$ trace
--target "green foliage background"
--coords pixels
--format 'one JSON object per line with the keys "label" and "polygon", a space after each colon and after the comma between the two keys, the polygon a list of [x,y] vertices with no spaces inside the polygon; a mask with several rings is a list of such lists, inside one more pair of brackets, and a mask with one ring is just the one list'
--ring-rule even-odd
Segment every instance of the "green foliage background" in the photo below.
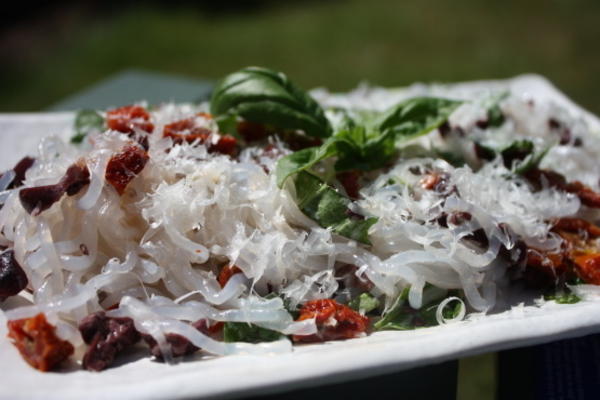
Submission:
{"label": "green foliage background", "polygon": [[171,6],[156,2],[141,8],[128,3],[113,10],[92,10],[76,6],[62,15],[43,16],[39,28],[27,36],[16,34],[6,40],[0,65],[0,111],[38,110],[111,74],[126,68],[136,67],[176,74],[216,79],[245,65],[263,65],[285,71],[302,87],[327,86],[336,90],[348,90],[363,81],[389,86],[401,86],[417,81],[453,81],[507,77],[528,72],[543,74],[577,101],[593,111],[600,112],[600,54],[597,50],[600,37],[600,2],[592,0],[507,0],[503,1],[467,0],[442,1],[422,0],[384,1],[337,0],[305,2],[268,2],[266,6],[234,12],[214,13],[188,3],[177,3]]}

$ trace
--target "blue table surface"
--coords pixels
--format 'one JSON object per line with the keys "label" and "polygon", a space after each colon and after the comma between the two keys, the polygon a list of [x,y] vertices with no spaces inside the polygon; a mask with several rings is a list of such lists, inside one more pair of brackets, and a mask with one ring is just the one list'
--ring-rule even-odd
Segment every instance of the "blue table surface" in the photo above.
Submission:
{"label": "blue table surface", "polygon": [[120,72],[101,81],[48,107],[47,111],[68,111],[82,108],[103,109],[130,104],[143,100],[151,104],[157,104],[167,102],[198,102],[208,98],[212,90],[213,81],[176,76],[141,70],[132,69]]}

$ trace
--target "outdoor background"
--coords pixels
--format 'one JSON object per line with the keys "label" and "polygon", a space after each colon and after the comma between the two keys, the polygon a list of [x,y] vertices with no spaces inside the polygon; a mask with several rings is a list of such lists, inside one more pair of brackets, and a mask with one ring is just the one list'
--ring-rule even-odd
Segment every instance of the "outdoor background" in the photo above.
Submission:
{"label": "outdoor background", "polygon": [[[326,86],[336,90],[349,90],[364,81],[383,86],[402,86],[417,81],[445,82],[506,77],[532,72],[544,75],[577,102],[594,112],[600,113],[600,0],[495,1],[460,0],[446,1],[411,0],[395,1],[363,1],[353,0],[319,1],[255,1],[148,2],[142,7],[128,1],[47,2],[15,4],[15,9],[6,10],[0,33],[0,89],[0,112],[42,110],[110,75],[131,68],[213,80],[246,65],[261,65],[284,71],[302,87]],[[494,354],[461,361],[458,399],[492,399],[494,391]]]}

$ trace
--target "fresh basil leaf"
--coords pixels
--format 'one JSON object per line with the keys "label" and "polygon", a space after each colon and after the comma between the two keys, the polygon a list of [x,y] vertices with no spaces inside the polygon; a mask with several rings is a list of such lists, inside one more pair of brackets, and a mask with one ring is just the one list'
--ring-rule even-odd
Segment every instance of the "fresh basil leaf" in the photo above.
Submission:
{"label": "fresh basil leaf", "polygon": [[387,313],[378,321],[373,326],[375,330],[402,330],[413,329],[412,323],[412,317],[406,314],[404,310],[407,305],[409,291],[408,287],[403,290]]}
{"label": "fresh basil leaf", "polygon": [[375,130],[380,132],[393,131],[395,136],[398,141],[405,141],[426,134],[442,125],[448,118],[463,102],[449,99],[429,97],[419,97],[406,100],[386,111],[379,119],[375,126]]}
{"label": "fresh basil leaf", "polygon": [[503,113],[498,104],[494,105],[488,109],[487,114],[487,123],[488,127],[498,127],[504,124],[505,120],[505,118]]}
{"label": "fresh basil leaf", "polygon": [[574,304],[582,300],[581,298],[569,290],[564,290],[553,294],[549,294],[544,296],[544,300],[550,301],[554,300],[557,304]]}
{"label": "fresh basil leaf", "polygon": [[281,333],[252,324],[240,322],[225,322],[223,330],[223,338],[225,342],[244,342],[255,343],[276,341],[284,337]]}
{"label": "fresh basil leaf", "polygon": [[[448,294],[448,292],[433,286],[426,286],[423,292],[423,306],[419,309],[414,309],[407,303],[409,288],[405,288],[388,312],[378,321],[374,325],[374,330],[408,330],[420,327],[428,327],[438,325],[436,316],[437,310],[441,302]],[[463,304],[459,302],[454,302],[447,305],[442,311],[443,316],[448,319],[455,318],[461,311]]]}
{"label": "fresh basil leaf", "polygon": [[237,125],[238,123],[237,116],[230,114],[225,114],[215,118],[215,120],[219,129],[219,132],[229,134],[239,139],[241,137],[237,130]]}
{"label": "fresh basil leaf", "polygon": [[335,165],[336,171],[358,170],[369,171],[383,167],[397,155],[397,142],[426,134],[441,125],[461,102],[452,100],[433,98],[414,98],[401,103],[383,115],[378,115],[371,111],[365,112],[355,112],[354,119],[349,115],[342,116],[343,122],[338,123],[339,130],[318,148],[305,149],[284,157],[279,160],[277,168],[277,183],[281,187],[286,179],[295,173],[309,169],[323,159],[334,156],[338,158]]}
{"label": "fresh basil leaf", "polygon": [[518,175],[522,175],[534,168],[537,168],[542,160],[546,155],[550,149],[549,146],[538,152],[533,152],[529,155],[519,164],[513,167],[512,172]]}
{"label": "fresh basil leaf", "polygon": [[356,126],[339,131],[319,147],[307,148],[283,157],[278,161],[276,173],[278,186],[282,187],[285,180],[290,176],[301,171],[307,170],[323,159],[335,156],[339,157],[335,165],[336,171],[359,170],[368,171],[383,167],[396,154],[396,150],[392,130],[388,134],[368,139],[364,126]]}
{"label": "fresh basil leaf", "polygon": [[508,91],[504,91],[490,98],[486,105],[487,111],[487,119],[484,123],[489,127],[498,127],[504,124],[505,120],[505,116],[500,107],[500,102],[510,95]]}
{"label": "fresh basil leaf", "polygon": [[479,158],[491,161],[499,154],[502,158],[503,164],[515,174],[521,175],[533,168],[537,167],[550,148],[549,146],[540,151],[536,152],[534,143],[526,139],[521,140],[517,140],[502,148],[497,150],[489,146],[476,142],[475,144],[477,153]]}
{"label": "fresh basil leaf", "polygon": [[287,312],[291,315],[294,320],[298,318],[299,316],[299,309],[298,305],[294,306],[292,306],[292,300],[288,297],[282,294],[278,294],[274,292],[272,292],[263,297],[266,299],[280,298],[283,302],[283,305]]}
{"label": "fresh basil leaf", "polygon": [[336,171],[344,171],[356,169],[368,171],[380,168],[386,165],[397,153],[394,132],[390,130],[384,133],[368,132],[366,128],[362,126],[358,126],[354,128],[338,132],[334,137],[338,159],[335,165]]}
{"label": "fresh basil leaf", "polygon": [[351,308],[359,312],[364,315],[376,309],[380,306],[380,301],[369,293],[365,292],[351,300],[348,305]]}
{"label": "fresh basil leaf", "polygon": [[303,213],[315,221],[322,227],[332,229],[332,231],[340,235],[369,245],[368,231],[371,226],[377,222],[377,218],[361,218],[350,212],[348,208],[350,200],[338,192],[333,188],[319,178],[305,171],[301,171],[296,176],[294,181],[298,206]]}
{"label": "fresh basil leaf", "polygon": [[345,108],[337,107],[327,108],[326,114],[330,123],[332,128],[332,132],[337,132],[341,130],[352,128],[357,125],[359,125],[362,123],[356,121],[360,121],[361,115],[361,111],[354,110],[350,110]]}
{"label": "fresh basil leaf", "polygon": [[283,157],[278,160],[276,170],[276,178],[278,187],[282,187],[285,181],[289,176],[308,169],[315,165],[318,162],[335,154],[336,150],[335,142],[331,140],[327,140],[322,146],[303,149]]}
{"label": "fresh basil leaf", "polygon": [[510,169],[514,166],[515,161],[522,161],[533,153],[535,147],[532,141],[528,140],[516,140],[501,150],[500,154],[503,160],[505,166]]}
{"label": "fresh basil leaf", "polygon": [[464,304],[457,301],[453,303],[454,305],[449,307],[447,306],[442,310],[442,314],[444,318],[449,319],[453,319],[458,317],[461,312],[462,308]]}
{"label": "fresh basil leaf", "polygon": [[72,136],[70,140],[71,143],[77,144],[81,143],[88,134],[93,131],[101,131],[104,127],[104,118],[98,113],[95,110],[85,109],[78,112],[75,118],[74,125],[75,135]]}
{"label": "fresh basil leaf", "polygon": [[460,154],[453,152],[449,151],[445,151],[434,149],[435,155],[436,156],[446,161],[453,166],[457,168],[464,166],[467,163],[465,158]]}
{"label": "fresh basil leaf", "polygon": [[323,138],[330,136],[332,132],[330,124],[319,104],[305,92],[297,87],[282,73],[264,68],[250,67],[225,77],[217,86],[213,93],[211,100],[211,113],[218,117],[228,114],[240,116],[249,121],[259,123],[269,124],[282,129],[297,129],[302,130],[308,135]]}
{"label": "fresh basil leaf", "polygon": [[574,285],[585,284],[585,280],[584,282],[579,276],[578,278],[577,276],[570,279],[568,279],[566,283],[569,285]]}

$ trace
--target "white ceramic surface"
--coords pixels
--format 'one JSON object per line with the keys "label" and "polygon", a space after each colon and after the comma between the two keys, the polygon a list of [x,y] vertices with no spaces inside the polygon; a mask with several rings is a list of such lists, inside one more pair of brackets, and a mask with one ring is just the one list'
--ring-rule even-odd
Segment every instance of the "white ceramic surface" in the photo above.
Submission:
{"label": "white ceramic surface", "polygon": [[[31,368],[21,359],[16,350],[6,339],[5,317],[0,311],[0,359],[3,367],[0,376],[0,398],[13,400],[38,398],[51,399],[157,399],[168,398],[175,399],[213,397],[232,397],[341,381],[420,366],[480,353],[535,344],[600,332],[600,299],[569,305],[547,303],[541,307],[518,307],[504,313],[486,316],[448,326],[401,332],[380,332],[364,338],[332,343],[299,346],[290,354],[258,356],[241,355],[218,358],[204,357],[170,366],[144,358],[97,373],[78,370],[64,373],[41,373]],[[7,169],[27,153],[35,154],[34,149],[39,138],[52,133],[68,138],[73,115],[66,113],[53,114],[0,114],[0,169]],[[544,79],[533,74],[506,81],[465,83],[457,87],[466,90],[485,87],[508,87],[514,92],[528,93],[534,97],[551,99],[588,119],[590,125],[599,130],[600,122],[595,117],[576,106]]]}

